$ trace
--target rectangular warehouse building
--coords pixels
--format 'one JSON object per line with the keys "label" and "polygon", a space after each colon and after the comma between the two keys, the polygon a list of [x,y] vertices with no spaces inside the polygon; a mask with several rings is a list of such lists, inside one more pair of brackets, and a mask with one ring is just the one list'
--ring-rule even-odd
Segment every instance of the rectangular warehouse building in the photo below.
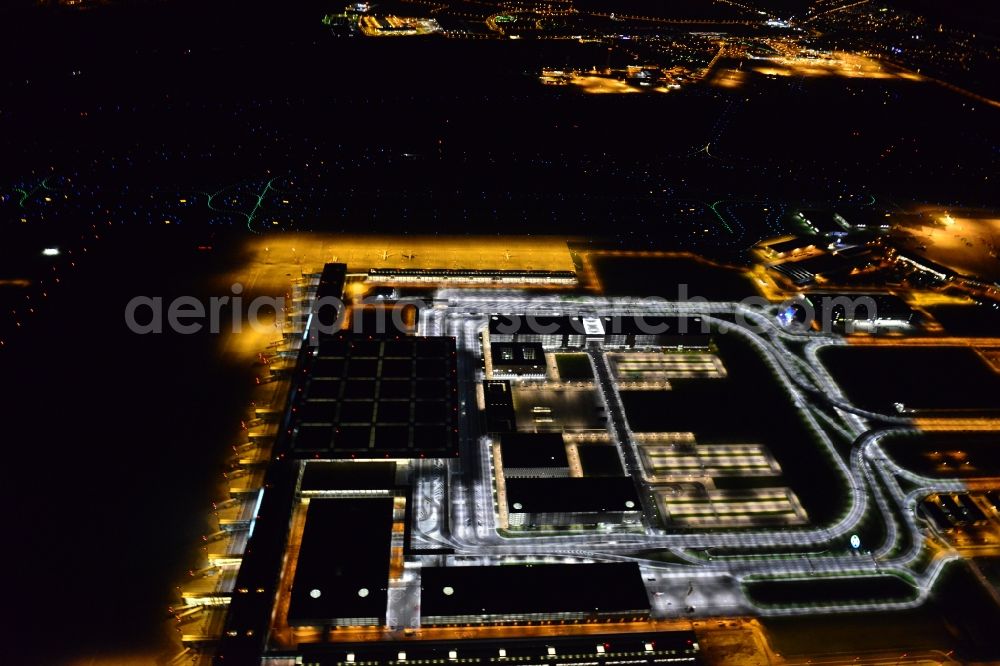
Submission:
{"label": "rectangular warehouse building", "polygon": [[367,499],[312,499],[309,505],[293,581],[288,612],[288,625],[293,626],[328,627],[357,626],[383,626],[386,620],[393,517],[393,498]]}
{"label": "rectangular warehouse building", "polygon": [[650,604],[638,565],[634,563],[603,563],[489,566],[427,567],[421,568],[421,625],[426,626],[493,624],[520,624],[540,622],[633,621],[647,619],[650,613]]}
{"label": "rectangular warehouse building", "polygon": [[506,492],[509,526],[514,527],[566,527],[574,525],[592,526],[630,524],[638,524],[641,520],[641,509],[634,482],[630,477],[621,476],[608,477],[525,478],[510,478],[506,480]]}

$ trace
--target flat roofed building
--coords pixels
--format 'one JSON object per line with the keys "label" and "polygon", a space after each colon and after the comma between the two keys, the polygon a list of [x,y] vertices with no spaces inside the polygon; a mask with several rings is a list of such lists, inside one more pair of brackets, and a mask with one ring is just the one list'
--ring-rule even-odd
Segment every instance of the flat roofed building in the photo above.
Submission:
{"label": "flat roofed building", "polygon": [[537,343],[491,342],[490,349],[493,372],[494,376],[501,376],[544,377],[546,373],[546,364],[545,353],[542,345]]}
{"label": "flat roofed building", "polygon": [[629,476],[609,477],[557,478],[511,478],[506,480],[506,492],[509,523],[511,527],[565,527],[573,525],[593,526],[598,525],[637,524],[641,519],[641,509],[634,482]]}
{"label": "flat roofed building", "polygon": [[843,250],[820,254],[803,259],[768,265],[769,269],[787,277],[797,285],[806,285],[819,280],[829,280],[846,275],[856,268],[868,265],[879,260],[873,255],[871,247],[861,246],[854,246]]}
{"label": "flat roofed building", "polygon": [[396,464],[390,461],[383,462],[323,461],[305,461],[300,486],[300,495],[311,496],[359,497],[370,496],[392,496],[395,488]]}
{"label": "flat roofed building", "polygon": [[310,314],[307,321],[306,336],[307,340],[315,338],[312,334],[317,331],[324,331],[328,332],[336,329],[343,307],[342,299],[346,278],[347,265],[342,263],[328,263],[323,266],[309,310]]}
{"label": "flat roofed building", "polygon": [[390,564],[393,515],[393,502],[392,498],[344,499],[317,498],[310,500],[290,596],[288,623],[292,626],[381,626],[385,624],[388,598],[387,593]]}
{"label": "flat roofed building", "polygon": [[829,236],[838,236],[845,235],[851,228],[850,224],[840,215],[834,211],[814,209],[796,211],[793,217],[809,229],[813,234]]}
{"label": "flat roofed building", "polygon": [[591,620],[641,620],[649,617],[650,604],[638,565],[627,563],[429,567],[421,568],[421,619],[424,626],[541,622],[548,621],[581,622]]}
{"label": "flat roofed building", "polygon": [[319,346],[304,355],[292,393],[293,398],[290,417],[291,454],[299,458],[405,458],[453,456],[457,454],[457,396],[455,340],[447,337],[423,337],[377,338],[342,334],[321,340]]}
{"label": "flat roofed building", "polygon": [[607,316],[602,318],[605,333],[604,345],[614,347],[663,347],[708,348],[711,340],[709,328],[706,321],[697,316],[684,317],[662,316]]}
{"label": "flat roofed building", "polygon": [[829,240],[815,236],[794,236],[793,238],[772,241],[764,243],[760,246],[767,250],[771,255],[777,258],[784,258],[805,251],[828,246]]}
{"label": "flat roofed building", "polygon": [[586,339],[586,331],[583,318],[576,316],[521,315],[505,315],[497,314],[490,317],[488,327],[491,342],[506,342],[539,343],[546,349],[579,348],[584,346]]}
{"label": "flat roofed building", "polygon": [[584,328],[585,335],[589,338],[603,338],[605,333],[604,326],[601,318],[597,317],[584,317],[582,321]]}
{"label": "flat roofed building", "polygon": [[501,461],[505,478],[530,477],[569,477],[569,463],[563,438],[561,433],[526,433],[514,432],[501,435],[500,440]]}
{"label": "flat roofed building", "polygon": [[368,280],[372,282],[409,282],[483,284],[497,283],[522,284],[549,284],[574,285],[578,281],[575,272],[567,271],[496,269],[478,270],[474,269],[420,268],[372,268],[368,273]]}
{"label": "flat roofed building", "polygon": [[577,450],[583,472],[585,477],[606,476],[622,476],[624,472],[621,457],[618,451],[618,447],[612,444],[588,444],[578,446]]}

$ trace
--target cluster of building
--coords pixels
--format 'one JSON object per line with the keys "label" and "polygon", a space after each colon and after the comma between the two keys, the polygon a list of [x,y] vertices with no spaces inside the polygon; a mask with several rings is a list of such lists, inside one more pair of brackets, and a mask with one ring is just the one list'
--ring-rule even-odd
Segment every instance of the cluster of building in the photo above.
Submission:
{"label": "cluster of building", "polygon": [[488,325],[489,342],[496,344],[536,343],[546,350],[583,348],[588,342],[598,342],[606,348],[666,347],[708,348],[710,340],[707,323],[697,316],[683,317],[592,316],[492,315]]}

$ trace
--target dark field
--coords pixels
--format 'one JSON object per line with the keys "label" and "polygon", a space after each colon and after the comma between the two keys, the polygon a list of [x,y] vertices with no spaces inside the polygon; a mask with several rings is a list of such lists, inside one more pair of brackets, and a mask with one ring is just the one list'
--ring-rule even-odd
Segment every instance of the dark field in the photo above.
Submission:
{"label": "dark field", "polygon": [[894,403],[902,403],[907,409],[924,410],[1000,410],[1000,377],[970,349],[962,347],[871,347],[847,346],[826,348],[821,353],[821,360],[852,402],[865,409],[886,414],[896,414]]}
{"label": "dark field", "polygon": [[876,576],[861,578],[818,578],[810,580],[781,580],[756,581],[745,584],[748,595],[758,603],[771,606],[781,606],[799,604],[832,603],[830,604],[875,601],[896,601],[910,599],[916,596],[916,590],[903,580],[893,576]]}

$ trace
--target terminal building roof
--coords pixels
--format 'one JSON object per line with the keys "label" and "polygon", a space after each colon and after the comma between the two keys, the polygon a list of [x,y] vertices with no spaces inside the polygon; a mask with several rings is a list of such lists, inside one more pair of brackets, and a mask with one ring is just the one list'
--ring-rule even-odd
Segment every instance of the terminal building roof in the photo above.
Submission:
{"label": "terminal building roof", "polygon": [[357,463],[349,461],[310,461],[306,463],[299,489],[304,492],[342,491],[355,490],[392,490],[395,486],[396,463],[390,461]]}
{"label": "terminal building roof", "polygon": [[433,567],[422,567],[421,572],[421,613],[426,616],[501,616],[505,615],[648,611],[650,605],[638,564],[624,563]]}

